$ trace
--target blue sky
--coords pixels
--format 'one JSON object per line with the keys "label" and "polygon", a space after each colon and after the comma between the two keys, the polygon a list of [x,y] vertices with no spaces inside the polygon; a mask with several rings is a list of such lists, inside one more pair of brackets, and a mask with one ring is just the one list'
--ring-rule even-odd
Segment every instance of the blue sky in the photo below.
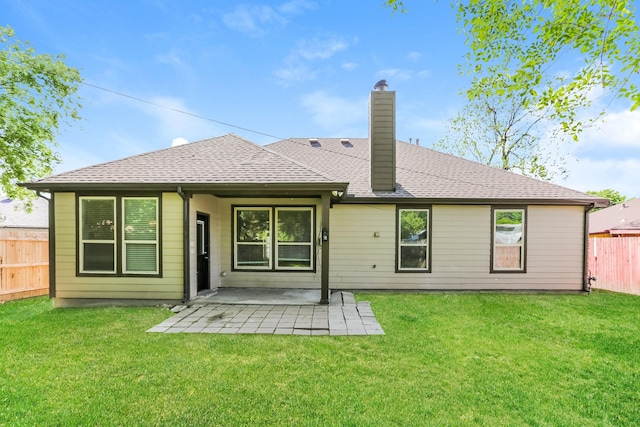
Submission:
{"label": "blue sky", "polygon": [[[464,37],[458,33],[454,12],[446,1],[405,1],[410,11],[396,15],[382,5],[383,1],[299,0],[277,2],[143,0],[121,1],[0,0],[0,25],[11,25],[19,39],[30,41],[38,53],[65,54],[67,64],[80,69],[86,83],[150,102],[142,102],[87,85],[81,86],[83,120],[64,130],[58,140],[63,163],[56,170],[60,172],[170,146],[176,137],[194,141],[233,132],[261,145],[290,137],[367,137],[368,96],[377,80],[386,79],[397,98],[397,138],[406,141],[419,138],[421,145],[429,147],[443,136],[444,125],[464,104],[459,92],[469,81],[457,73],[465,52]],[[603,123],[585,132],[580,143],[568,146],[570,178],[556,183],[582,191],[612,188],[629,197],[640,197],[640,114],[628,112],[628,104],[617,102],[610,105]],[[175,112],[173,108],[212,120],[207,120]],[[216,122],[232,124],[241,128],[229,127]]]}

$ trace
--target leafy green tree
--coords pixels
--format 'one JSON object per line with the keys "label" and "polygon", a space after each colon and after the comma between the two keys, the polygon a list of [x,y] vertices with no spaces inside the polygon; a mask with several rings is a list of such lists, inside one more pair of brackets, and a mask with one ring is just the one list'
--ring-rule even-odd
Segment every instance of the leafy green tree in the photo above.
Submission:
{"label": "leafy green tree", "polygon": [[16,40],[13,28],[0,26],[0,190],[12,198],[25,198],[29,196],[28,190],[18,187],[17,183],[33,180],[51,174],[54,166],[60,162],[58,155],[54,150],[56,143],[55,138],[61,124],[69,124],[70,119],[79,119],[78,111],[81,106],[76,92],[82,80],[77,69],[69,67],[64,63],[64,56],[60,55],[36,54],[29,43]]}
{"label": "leafy green tree", "polygon": [[545,116],[549,110],[532,111],[525,109],[520,99],[508,98],[497,96],[479,96],[468,103],[455,117],[448,121],[445,136],[433,146],[438,150],[469,159],[494,167],[512,171],[540,179],[550,180],[557,176],[565,177],[567,173],[563,153],[556,148],[563,140],[563,132],[551,129]]}
{"label": "leafy green tree", "polygon": [[621,195],[618,191],[611,189],[604,189],[597,191],[587,191],[587,195],[588,194],[604,198],[609,199],[611,203],[611,205],[615,205],[623,202],[627,200],[627,196]]}
{"label": "leafy green tree", "polygon": [[[581,120],[581,112],[592,106],[594,90],[603,90],[614,97],[629,99],[631,111],[640,106],[640,91],[634,81],[640,71],[640,37],[633,3],[628,0],[525,0],[521,1],[499,0],[457,0],[451,4],[456,10],[458,23],[466,40],[468,51],[459,71],[472,77],[471,85],[464,91],[473,110],[476,103],[502,98],[505,106],[517,105],[518,110],[533,115],[527,119],[533,121],[543,113],[546,121],[552,123],[567,137],[577,140],[582,130],[596,120],[600,113],[596,113],[587,121]],[[395,11],[407,12],[409,1],[385,0],[384,3]],[[577,70],[571,69],[574,63],[566,64],[563,60],[582,60]],[[507,107],[501,114],[509,114],[511,110]],[[533,158],[540,166],[542,160]]]}

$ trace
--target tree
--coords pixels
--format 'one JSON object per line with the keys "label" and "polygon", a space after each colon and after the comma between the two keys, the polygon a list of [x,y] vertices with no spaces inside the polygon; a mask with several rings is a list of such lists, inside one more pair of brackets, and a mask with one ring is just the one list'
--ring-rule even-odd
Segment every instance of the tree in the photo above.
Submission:
{"label": "tree", "polygon": [[9,27],[0,27],[0,189],[11,198],[25,198],[29,196],[28,190],[18,187],[17,183],[33,180],[51,174],[54,166],[60,162],[58,154],[54,152],[56,134],[62,124],[69,124],[70,119],[79,119],[78,111],[80,107],[79,97],[75,94],[82,80],[77,69],[69,67],[64,63],[64,56],[60,55],[37,54],[28,42],[23,43],[15,39],[14,31]]}
{"label": "tree", "polygon": [[612,206],[623,202],[627,200],[627,196],[621,195],[618,191],[611,189],[604,189],[597,191],[587,191],[587,194],[593,195],[599,197],[605,198],[610,200]]}
{"label": "tree", "polygon": [[550,128],[545,116],[549,110],[526,110],[521,99],[495,96],[480,96],[470,101],[457,115],[448,122],[445,136],[433,146],[438,150],[476,161],[480,163],[544,180],[550,180],[556,176],[566,177],[567,173],[564,163],[564,156],[556,148],[563,139],[563,133]]}
{"label": "tree", "polygon": [[[633,80],[640,70],[640,37],[632,2],[627,0],[527,0],[516,2],[508,0],[459,0],[452,3],[457,12],[457,19],[469,50],[459,71],[472,77],[471,85],[464,91],[472,109],[486,100],[503,99],[506,106],[511,107],[519,103],[518,109],[534,116],[528,120],[534,120],[543,113],[547,122],[554,123],[563,134],[577,141],[581,131],[595,121],[602,112],[595,113],[586,121],[581,120],[581,112],[592,106],[594,89],[605,90],[615,98],[628,98],[632,111],[640,105],[640,91]],[[386,5],[396,11],[406,12],[405,2],[398,0],[385,0]],[[583,60],[578,69],[572,69],[574,57]],[[500,115],[508,115],[511,110],[507,108]],[[531,158],[541,164],[540,159]]]}

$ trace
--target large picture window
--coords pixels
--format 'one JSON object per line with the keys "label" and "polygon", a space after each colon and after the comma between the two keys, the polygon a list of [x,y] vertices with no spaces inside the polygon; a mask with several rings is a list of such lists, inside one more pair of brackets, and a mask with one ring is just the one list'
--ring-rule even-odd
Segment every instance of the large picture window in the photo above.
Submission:
{"label": "large picture window", "polygon": [[493,240],[492,264],[492,271],[497,272],[523,272],[525,269],[525,252],[526,210],[522,208],[512,209],[496,209],[493,209],[492,242]]}
{"label": "large picture window", "polygon": [[428,272],[430,268],[430,208],[411,209],[401,208],[397,212],[398,217],[397,244],[397,267],[398,271]]}
{"label": "large picture window", "polygon": [[234,207],[234,269],[269,270],[314,270],[314,207]]}
{"label": "large picture window", "polygon": [[81,196],[78,205],[79,229],[78,272],[90,274],[159,274],[159,197],[129,197]]}

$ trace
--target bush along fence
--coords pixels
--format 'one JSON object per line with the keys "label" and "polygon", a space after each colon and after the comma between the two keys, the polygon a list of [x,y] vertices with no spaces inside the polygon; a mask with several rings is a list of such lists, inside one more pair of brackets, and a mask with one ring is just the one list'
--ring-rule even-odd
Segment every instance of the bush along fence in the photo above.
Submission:
{"label": "bush along fence", "polygon": [[49,294],[49,264],[48,231],[44,229],[14,229],[2,228],[0,232],[0,302]]}
{"label": "bush along fence", "polygon": [[640,295],[640,236],[632,236],[630,237],[595,237],[589,239],[588,256],[588,267],[591,276],[595,277],[596,281],[592,283],[592,287],[612,291]]}

